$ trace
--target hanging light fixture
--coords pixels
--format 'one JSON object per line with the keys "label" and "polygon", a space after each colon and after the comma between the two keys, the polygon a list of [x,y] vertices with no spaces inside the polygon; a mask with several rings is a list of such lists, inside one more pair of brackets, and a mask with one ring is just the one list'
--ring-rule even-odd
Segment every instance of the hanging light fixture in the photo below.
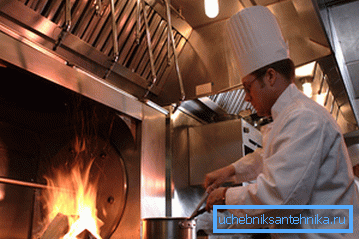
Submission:
{"label": "hanging light fixture", "polygon": [[219,11],[219,7],[218,0],[204,0],[205,10],[206,15],[210,18],[214,18],[218,15]]}

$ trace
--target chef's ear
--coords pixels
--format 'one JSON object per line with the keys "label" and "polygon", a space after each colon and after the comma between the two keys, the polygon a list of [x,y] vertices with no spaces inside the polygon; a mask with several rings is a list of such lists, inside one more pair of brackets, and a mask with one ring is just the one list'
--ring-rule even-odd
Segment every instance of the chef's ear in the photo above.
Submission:
{"label": "chef's ear", "polygon": [[269,68],[266,73],[266,76],[268,81],[270,85],[270,86],[274,86],[275,83],[277,79],[277,73],[273,68]]}

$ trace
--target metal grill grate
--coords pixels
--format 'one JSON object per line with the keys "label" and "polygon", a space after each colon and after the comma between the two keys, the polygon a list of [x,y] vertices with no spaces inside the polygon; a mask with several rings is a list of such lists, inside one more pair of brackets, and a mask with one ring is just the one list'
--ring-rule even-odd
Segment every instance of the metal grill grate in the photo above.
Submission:
{"label": "metal grill grate", "polygon": [[243,110],[250,109],[254,114],[255,110],[252,105],[244,100],[245,96],[245,94],[244,90],[240,89],[236,90],[222,93],[210,96],[208,97],[219,106],[225,110],[228,114],[237,115]]}

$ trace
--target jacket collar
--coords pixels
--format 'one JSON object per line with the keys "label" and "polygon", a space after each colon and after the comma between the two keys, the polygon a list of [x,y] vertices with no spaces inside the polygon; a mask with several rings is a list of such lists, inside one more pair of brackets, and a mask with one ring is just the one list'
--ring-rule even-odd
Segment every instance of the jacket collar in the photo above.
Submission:
{"label": "jacket collar", "polygon": [[272,106],[271,111],[273,120],[275,120],[282,111],[285,110],[286,107],[291,104],[292,101],[294,96],[298,94],[300,92],[297,88],[294,83],[291,83],[282,93],[276,101],[274,105]]}

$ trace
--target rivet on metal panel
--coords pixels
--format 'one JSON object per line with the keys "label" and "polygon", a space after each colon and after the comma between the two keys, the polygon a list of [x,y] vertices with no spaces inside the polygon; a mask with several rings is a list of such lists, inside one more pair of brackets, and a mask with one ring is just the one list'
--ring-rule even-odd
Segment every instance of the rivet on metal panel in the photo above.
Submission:
{"label": "rivet on metal panel", "polygon": [[95,3],[94,1],[95,7],[96,15],[101,16],[103,15],[103,13],[102,0],[95,0]]}
{"label": "rivet on metal panel", "polygon": [[114,198],[115,197],[111,196],[107,199],[107,201],[109,204],[113,204],[114,202]]}

